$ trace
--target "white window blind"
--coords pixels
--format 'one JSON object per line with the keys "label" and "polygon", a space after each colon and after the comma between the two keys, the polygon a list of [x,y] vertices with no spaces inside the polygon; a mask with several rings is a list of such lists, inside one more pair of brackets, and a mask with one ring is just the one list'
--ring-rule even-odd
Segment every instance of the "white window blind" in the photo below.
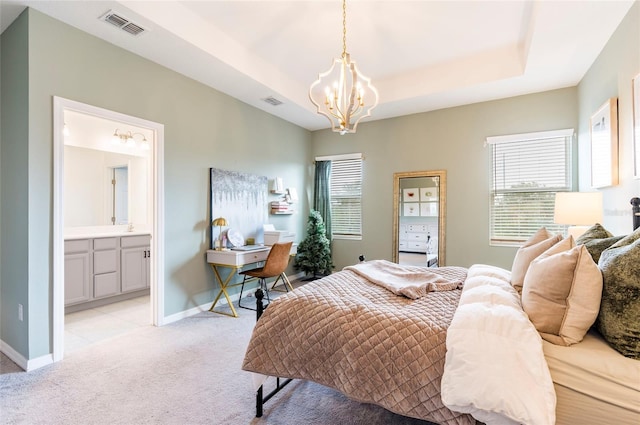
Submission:
{"label": "white window blind", "polygon": [[360,155],[358,158],[336,159],[332,159],[330,183],[331,211],[331,218],[332,234],[334,238],[361,238],[362,234],[361,214],[362,178],[362,159]]}
{"label": "white window blind", "polygon": [[492,181],[490,205],[490,236],[492,245],[514,245],[525,241],[542,226],[553,232],[563,232],[566,226],[554,224],[555,192],[571,191],[571,154],[573,129],[554,132],[536,133],[488,138],[487,142],[492,145]]}

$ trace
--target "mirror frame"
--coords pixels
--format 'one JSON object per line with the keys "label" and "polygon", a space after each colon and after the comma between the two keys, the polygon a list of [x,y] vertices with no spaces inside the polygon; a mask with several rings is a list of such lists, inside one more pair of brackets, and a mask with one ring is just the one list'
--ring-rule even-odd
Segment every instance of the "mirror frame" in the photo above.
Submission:
{"label": "mirror frame", "polygon": [[393,190],[393,252],[392,254],[393,262],[398,263],[399,259],[399,205],[401,193],[400,188],[400,179],[405,178],[439,177],[438,234],[438,267],[442,267],[446,265],[445,257],[446,249],[445,237],[446,209],[446,170],[429,170],[425,171],[400,172],[394,173]]}

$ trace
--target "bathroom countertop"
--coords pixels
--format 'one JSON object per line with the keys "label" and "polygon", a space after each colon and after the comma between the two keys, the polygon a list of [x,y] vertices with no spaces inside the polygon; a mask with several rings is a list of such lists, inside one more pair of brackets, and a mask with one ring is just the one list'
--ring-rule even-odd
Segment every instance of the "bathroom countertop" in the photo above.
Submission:
{"label": "bathroom countertop", "polygon": [[87,239],[96,238],[119,237],[149,235],[150,232],[141,230],[139,231],[136,230],[132,231],[123,230],[125,231],[98,231],[94,232],[88,231],[88,232],[65,234],[64,236],[64,240],[70,240]]}

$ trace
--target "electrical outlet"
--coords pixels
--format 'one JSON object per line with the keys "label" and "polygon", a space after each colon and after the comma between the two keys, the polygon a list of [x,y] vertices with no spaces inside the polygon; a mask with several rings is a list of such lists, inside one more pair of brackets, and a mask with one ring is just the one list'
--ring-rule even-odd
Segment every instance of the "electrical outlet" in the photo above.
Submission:
{"label": "electrical outlet", "polygon": [[22,304],[18,304],[18,315],[19,321],[23,321],[23,306]]}

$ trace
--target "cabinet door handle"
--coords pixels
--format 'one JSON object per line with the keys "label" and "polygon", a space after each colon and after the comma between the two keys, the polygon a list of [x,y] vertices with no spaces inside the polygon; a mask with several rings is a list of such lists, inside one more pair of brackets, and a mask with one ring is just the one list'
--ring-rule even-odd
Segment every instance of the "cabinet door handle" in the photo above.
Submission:
{"label": "cabinet door handle", "polygon": [[143,256],[143,258],[147,258],[147,252],[145,249]]}
{"label": "cabinet door handle", "polygon": [[147,254],[147,258],[150,258],[151,254],[150,255],[150,250],[146,251]]}

